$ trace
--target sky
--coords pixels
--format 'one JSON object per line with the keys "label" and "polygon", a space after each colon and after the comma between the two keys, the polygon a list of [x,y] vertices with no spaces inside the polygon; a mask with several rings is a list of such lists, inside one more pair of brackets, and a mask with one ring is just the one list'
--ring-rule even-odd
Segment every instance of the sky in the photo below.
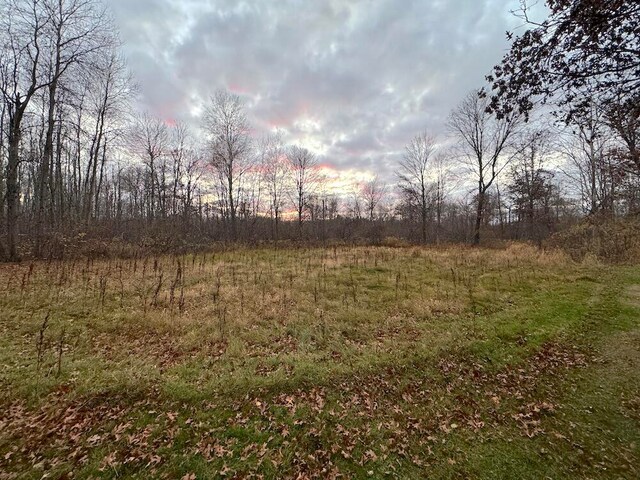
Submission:
{"label": "sky", "polygon": [[447,142],[445,123],[450,110],[470,91],[485,85],[484,77],[508,50],[505,31],[521,28],[522,22],[510,12],[518,8],[519,0],[265,0],[243,1],[221,0],[108,0],[120,32],[125,54],[139,87],[141,108],[171,123],[179,119],[198,128],[201,112],[210,95],[222,87],[241,96],[257,135],[280,128],[286,142],[303,146],[318,154],[323,164],[341,177],[360,179],[376,174],[389,182],[407,144],[414,135],[426,130]]}

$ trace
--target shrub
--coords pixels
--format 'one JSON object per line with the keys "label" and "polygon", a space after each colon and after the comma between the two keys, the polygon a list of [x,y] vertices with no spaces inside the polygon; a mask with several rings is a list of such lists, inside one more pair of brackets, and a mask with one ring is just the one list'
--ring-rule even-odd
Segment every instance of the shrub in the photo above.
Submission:
{"label": "shrub", "polygon": [[604,219],[600,217],[589,217],[579,224],[552,236],[548,242],[549,246],[562,248],[576,261],[582,261],[586,258],[594,257],[601,261],[611,263],[638,263],[640,259],[640,220],[636,218],[616,219]]}

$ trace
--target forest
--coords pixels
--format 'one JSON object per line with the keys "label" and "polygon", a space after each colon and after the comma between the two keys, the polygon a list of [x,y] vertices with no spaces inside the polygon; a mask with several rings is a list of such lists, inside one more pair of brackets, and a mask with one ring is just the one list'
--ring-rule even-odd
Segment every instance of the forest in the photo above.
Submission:
{"label": "forest", "polygon": [[[105,7],[96,1],[81,0],[64,2],[18,1],[3,4],[0,135],[0,179],[1,257],[8,260],[57,257],[78,250],[100,250],[92,240],[154,246],[164,250],[210,243],[318,242],[379,243],[388,238],[415,243],[465,242],[479,244],[482,238],[538,242],[588,219],[638,218],[640,187],[638,82],[637,5],[614,3],[594,28],[588,13],[573,20],[570,8],[559,1],[548,22],[530,29],[513,43],[512,50],[488,77],[488,86],[469,93],[450,113],[440,137],[418,130],[395,167],[395,179],[373,177],[336,190],[327,177],[322,158],[303,146],[285,144],[281,130],[256,136],[242,97],[223,88],[210,95],[198,124],[170,121],[136,110],[136,84],[123,57],[116,29]],[[590,28],[605,30],[594,41]]]}

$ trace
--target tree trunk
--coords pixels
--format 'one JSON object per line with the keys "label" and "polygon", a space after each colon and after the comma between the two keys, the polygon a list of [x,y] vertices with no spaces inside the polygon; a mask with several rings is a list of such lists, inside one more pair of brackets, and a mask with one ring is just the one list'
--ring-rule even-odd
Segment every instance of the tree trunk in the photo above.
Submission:
{"label": "tree trunk", "polygon": [[[50,168],[53,158],[53,140],[54,126],[55,122],[54,118],[56,102],[57,79],[54,75],[54,79],[49,86],[49,99],[47,119],[47,125],[43,155],[40,165],[38,190],[37,199],[36,224],[35,254],[37,257],[41,256],[44,231],[45,211],[49,200]],[[55,68],[59,70],[59,64]],[[55,76],[59,74],[56,70]]]}
{"label": "tree trunk", "polygon": [[[5,219],[4,212],[5,214],[5,192],[4,192],[6,168],[3,161],[5,157],[4,151],[6,147],[5,143],[6,115],[6,104],[2,103],[2,110],[0,113],[0,222],[4,223]],[[0,258],[5,257],[7,253],[3,251],[4,248],[2,242],[0,242]]]}
{"label": "tree trunk", "polygon": [[297,202],[297,227],[298,239],[301,240],[302,238],[302,232],[303,210],[303,197],[298,186],[297,197],[298,195]]}
{"label": "tree trunk", "polygon": [[231,240],[236,243],[237,240],[237,234],[236,215],[236,211],[234,203],[233,190],[233,180],[232,176],[229,176],[228,181],[229,205],[230,212],[229,213],[230,217],[231,229]]}
{"label": "tree trunk", "polygon": [[8,161],[7,167],[6,190],[7,216],[7,243],[8,257],[9,261],[18,261],[17,248],[17,228],[20,197],[18,175],[20,135],[20,116],[14,117],[10,127]]}
{"label": "tree trunk", "polygon": [[484,205],[485,197],[485,191],[479,190],[477,209],[476,214],[474,235],[473,242],[474,245],[480,245],[480,232],[483,216]]}
{"label": "tree trunk", "polygon": [[424,180],[422,180],[421,191],[421,227],[422,243],[425,244],[427,243],[427,208],[426,189],[424,184]]}
{"label": "tree trunk", "polygon": [[[57,198],[57,225],[61,225],[66,217],[65,212],[65,199],[64,184],[62,166],[62,153],[63,149],[62,138],[62,113],[58,117],[58,124],[56,134],[56,147],[55,176],[54,187],[51,198]],[[52,217],[52,219],[52,225],[54,222]]]}

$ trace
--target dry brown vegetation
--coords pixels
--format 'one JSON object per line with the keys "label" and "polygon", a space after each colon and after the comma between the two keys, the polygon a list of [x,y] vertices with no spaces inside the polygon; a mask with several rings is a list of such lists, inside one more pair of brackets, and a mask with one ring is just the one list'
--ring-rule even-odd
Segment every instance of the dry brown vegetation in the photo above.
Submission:
{"label": "dry brown vegetation", "polygon": [[610,263],[628,263],[637,264],[640,260],[640,220],[631,218],[625,219],[604,219],[597,217],[585,221],[553,236],[548,242],[550,246],[560,248],[567,252],[573,259],[581,261],[588,257],[601,260]]}
{"label": "dry brown vegetation", "polygon": [[[79,477],[124,477],[209,478],[218,476],[267,478],[390,477],[415,478],[429,469],[441,477],[479,475],[487,468],[477,454],[491,437],[511,438],[525,452],[536,445],[522,442],[550,442],[558,457],[567,453],[553,431],[567,438],[583,434],[548,425],[562,408],[564,385],[579,385],[572,371],[590,369],[598,355],[580,339],[587,333],[633,327],[637,319],[617,304],[618,284],[639,281],[627,270],[610,271],[596,264],[576,264],[560,251],[545,251],[514,243],[504,249],[392,247],[342,247],[276,250],[267,248],[139,258],[67,260],[6,265],[0,269],[0,281],[7,294],[0,299],[0,385],[5,393],[0,418],[0,478]],[[635,453],[627,441],[638,433],[633,429],[611,444],[626,456],[610,455],[604,463],[618,462],[615,472],[632,472]],[[492,472],[521,472],[498,454]],[[637,392],[631,390],[627,410],[632,412]],[[557,464],[558,472],[583,472],[565,466]],[[601,454],[589,447],[587,451],[601,462]]]}

